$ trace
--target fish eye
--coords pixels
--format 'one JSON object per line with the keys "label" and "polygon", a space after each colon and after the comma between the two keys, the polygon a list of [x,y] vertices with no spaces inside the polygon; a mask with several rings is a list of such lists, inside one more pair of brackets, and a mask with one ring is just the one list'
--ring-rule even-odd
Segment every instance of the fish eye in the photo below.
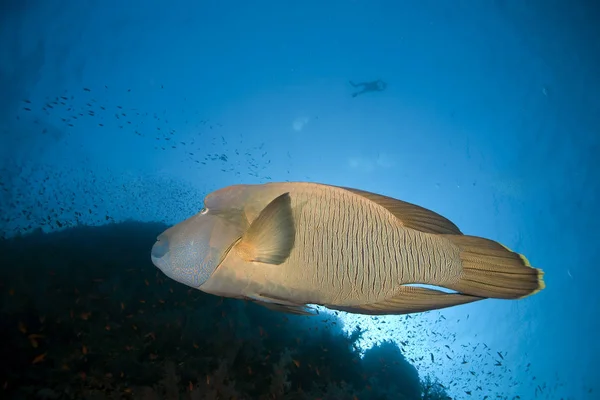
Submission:
{"label": "fish eye", "polygon": [[205,215],[208,211],[208,208],[205,207],[201,209],[200,213],[201,215]]}

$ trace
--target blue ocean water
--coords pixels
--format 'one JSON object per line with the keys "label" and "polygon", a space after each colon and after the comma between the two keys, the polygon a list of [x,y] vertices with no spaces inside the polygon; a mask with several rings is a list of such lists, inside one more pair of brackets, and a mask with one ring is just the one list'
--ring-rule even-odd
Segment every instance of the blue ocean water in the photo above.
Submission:
{"label": "blue ocean water", "polygon": [[[143,1],[3,0],[0,4],[0,228],[3,258],[0,262],[0,398],[339,399],[600,399],[598,296],[600,141],[600,8],[592,2],[530,1],[266,1]],[[289,316],[235,300],[225,300],[194,291],[165,277],[150,263],[150,250],[158,232],[200,211],[205,194],[232,184],[307,180],[362,189],[416,203],[448,217],[466,233],[494,239],[523,254],[545,272],[546,290],[520,301],[491,300],[408,316],[369,317],[322,310],[319,317]],[[351,83],[385,81],[385,89],[353,96],[357,89]]]}

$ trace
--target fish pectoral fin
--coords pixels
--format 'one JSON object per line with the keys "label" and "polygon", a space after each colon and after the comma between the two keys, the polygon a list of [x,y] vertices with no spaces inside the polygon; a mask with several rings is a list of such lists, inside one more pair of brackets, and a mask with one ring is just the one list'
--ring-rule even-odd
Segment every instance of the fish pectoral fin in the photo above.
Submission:
{"label": "fish pectoral fin", "polygon": [[282,312],[290,313],[300,315],[317,315],[319,311],[315,309],[302,304],[299,304],[280,299],[276,299],[258,294],[247,295],[248,298],[265,307],[272,310]]}
{"label": "fish pectoral fin", "polygon": [[295,240],[295,225],[291,205],[291,199],[289,193],[284,193],[273,200],[261,211],[259,215],[251,224],[240,240],[236,245],[236,249],[242,258],[250,262],[259,262],[278,265],[284,262],[289,256],[294,246]]}
{"label": "fish pectoral fin", "polygon": [[343,189],[363,197],[385,208],[400,220],[403,226],[423,232],[437,234],[455,234],[462,235],[460,229],[452,222],[446,218],[434,212],[423,207],[386,196],[351,188],[341,187]]}
{"label": "fish pectoral fin", "polygon": [[380,302],[362,305],[344,306],[343,307],[326,305],[327,308],[353,313],[373,315],[404,314],[415,313],[444,308],[457,305],[465,304],[484,299],[483,297],[471,296],[458,293],[448,293],[432,289],[410,286],[402,286],[394,297]]}

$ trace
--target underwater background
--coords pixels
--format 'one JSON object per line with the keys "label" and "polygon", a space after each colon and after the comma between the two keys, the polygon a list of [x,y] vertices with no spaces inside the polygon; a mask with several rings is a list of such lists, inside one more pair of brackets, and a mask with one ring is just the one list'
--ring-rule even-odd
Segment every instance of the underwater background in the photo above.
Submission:
{"label": "underwater background", "polygon": [[[0,9],[0,399],[600,399],[598,291],[600,160],[600,12],[597,2],[515,0],[399,1],[335,0],[277,1],[1,0]],[[416,203],[448,217],[466,233],[495,239],[528,257],[533,265],[545,271],[546,290],[520,301],[491,300],[408,316],[370,317],[323,310],[314,318],[277,313],[247,302],[207,295],[169,279],[150,262],[150,250],[159,232],[201,210],[205,194],[232,184],[275,181],[311,181],[358,188]],[[351,83],[380,80],[387,84],[385,90],[357,95]]]}

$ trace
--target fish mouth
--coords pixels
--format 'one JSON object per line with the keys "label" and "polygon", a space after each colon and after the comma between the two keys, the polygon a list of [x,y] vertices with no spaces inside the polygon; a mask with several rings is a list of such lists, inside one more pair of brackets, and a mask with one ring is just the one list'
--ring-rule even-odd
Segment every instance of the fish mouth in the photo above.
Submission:
{"label": "fish mouth", "polygon": [[165,256],[169,253],[168,241],[164,240],[157,240],[153,246],[151,252],[151,260],[154,265],[163,271],[166,266]]}
{"label": "fish mouth", "polygon": [[166,255],[169,251],[169,242],[167,238],[163,235],[160,235],[157,239],[157,240],[153,246],[151,251],[151,255],[154,259],[155,258],[159,259]]}
{"label": "fish mouth", "polygon": [[152,255],[151,258],[152,263],[160,270],[168,276],[171,277],[169,265],[166,257],[162,258],[158,258]]}
{"label": "fish mouth", "polygon": [[151,260],[154,265],[164,274],[169,278],[181,283],[181,277],[173,269],[173,267],[170,263],[169,252],[163,252],[159,246],[159,250],[155,251],[156,243],[152,251],[151,256]]}
{"label": "fish mouth", "polygon": [[154,265],[162,270],[161,265],[162,264],[164,264],[164,261],[159,258],[155,257],[156,256],[151,255],[151,260]]}

